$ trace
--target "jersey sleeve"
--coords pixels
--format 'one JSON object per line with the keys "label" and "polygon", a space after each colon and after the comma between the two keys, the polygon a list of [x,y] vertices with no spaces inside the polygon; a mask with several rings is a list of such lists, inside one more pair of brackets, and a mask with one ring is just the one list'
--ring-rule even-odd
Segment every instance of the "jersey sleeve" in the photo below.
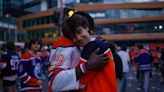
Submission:
{"label": "jersey sleeve", "polygon": [[49,88],[54,92],[62,91],[75,90],[79,88],[79,83],[76,78],[76,76],[75,69],[71,69],[67,70],[63,70],[59,72],[57,72],[59,73],[55,75],[57,76],[53,75],[55,76],[54,79],[52,77],[50,82],[53,82],[51,83],[50,84],[51,87]]}
{"label": "jersey sleeve", "polygon": [[0,70],[3,70],[7,65],[7,63],[1,60],[0,61]]}
{"label": "jersey sleeve", "polygon": [[54,62],[54,57],[55,59],[54,54],[55,50],[53,49],[50,50],[50,55],[49,59],[50,63]]}
{"label": "jersey sleeve", "polygon": [[3,70],[5,67],[6,69],[7,63],[5,60],[6,55],[4,54],[2,54],[0,62],[0,70]]}
{"label": "jersey sleeve", "polygon": [[18,74],[19,78],[23,84],[25,84],[31,86],[39,86],[38,80],[35,78],[31,76],[27,73],[28,68],[30,64],[30,62],[26,61],[20,61],[19,67],[18,70]]}
{"label": "jersey sleeve", "polygon": [[51,64],[49,70],[48,69],[49,88],[49,92],[54,92],[63,91],[74,90],[78,89],[79,82],[77,81],[75,69],[76,66],[78,61],[76,60],[79,60],[79,55],[80,57],[78,50],[77,51],[75,47],[62,47],[58,48],[52,49],[51,48],[50,57],[49,59]]}

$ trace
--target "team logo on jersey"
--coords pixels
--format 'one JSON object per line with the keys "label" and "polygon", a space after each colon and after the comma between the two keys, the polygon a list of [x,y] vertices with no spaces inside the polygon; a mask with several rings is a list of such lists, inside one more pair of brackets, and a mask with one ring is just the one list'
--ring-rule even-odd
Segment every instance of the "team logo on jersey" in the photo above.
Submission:
{"label": "team logo on jersey", "polygon": [[39,63],[37,63],[34,68],[34,73],[35,77],[38,77],[36,78],[41,79],[42,72],[41,71],[41,64]]}
{"label": "team logo on jersey", "polygon": [[32,65],[34,66],[36,63],[35,59],[32,59]]}

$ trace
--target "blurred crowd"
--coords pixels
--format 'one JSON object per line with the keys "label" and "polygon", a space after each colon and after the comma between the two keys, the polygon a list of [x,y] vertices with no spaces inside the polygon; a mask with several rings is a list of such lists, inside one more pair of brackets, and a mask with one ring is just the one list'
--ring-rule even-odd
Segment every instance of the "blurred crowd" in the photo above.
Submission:
{"label": "blurred crowd", "polygon": [[[14,46],[16,45],[12,42],[8,42],[2,46],[0,53],[0,92],[18,92],[16,91],[29,92],[23,90],[30,89],[36,89],[36,91],[34,92],[39,92],[37,91],[42,90],[43,80],[45,79],[47,71],[48,71],[49,61],[48,62],[49,56],[49,50],[47,46],[42,46],[42,43],[40,39],[32,39],[26,43],[25,44],[25,45],[22,49],[22,46]],[[34,60],[31,58],[35,58]],[[26,85],[29,84],[29,86]]]}
{"label": "blurred crowd", "polygon": [[[43,90],[43,80],[47,78],[47,73],[49,65],[50,65],[49,60],[50,49],[46,46],[42,46],[42,44],[41,40],[37,39],[31,39],[28,44],[27,42],[23,48],[19,46],[15,46],[14,42],[9,42],[7,43],[1,48],[0,53],[0,92],[15,92],[19,90],[26,90],[25,86],[28,86],[23,84],[27,83],[26,82],[30,84],[32,86],[34,85],[35,92],[40,92],[40,90]],[[148,92],[150,83],[148,79],[152,77],[152,71],[154,71],[158,73],[161,73],[161,76],[160,81],[161,85],[164,85],[164,48],[157,47],[153,48],[147,47],[147,45],[141,44],[137,44],[134,46],[129,47],[125,45],[116,46],[118,45],[111,42],[109,42],[109,48],[111,49],[114,59],[115,65],[115,69],[117,82],[118,92],[125,92],[126,90],[127,80],[127,76],[129,72],[130,67],[133,67],[137,73],[136,75],[136,79],[138,79],[139,83],[139,87],[145,91],[143,92]],[[32,57],[37,57],[38,59],[34,63],[32,59],[29,64],[25,60]],[[34,67],[31,65],[38,65],[37,67],[37,71],[32,71]],[[33,78],[28,76],[33,76],[37,74],[37,78],[33,77]],[[28,74],[26,73],[30,74],[32,75],[26,75]],[[27,92],[29,91],[25,91],[23,92]]]}
{"label": "blurred crowd", "polygon": [[92,37],[91,33],[95,32],[95,26],[93,18],[87,13],[80,11],[76,11],[75,13],[63,22],[61,26],[62,36],[53,44],[52,48],[43,45],[41,39],[32,39],[26,42],[24,46],[16,46],[16,44],[12,42],[8,42],[1,47],[0,52],[0,92],[118,92],[128,92],[127,87],[127,81],[130,69],[134,69],[136,73],[136,78],[139,84],[138,83],[139,88],[145,92],[149,92],[150,88],[149,89],[150,79],[153,75],[152,72],[156,72],[157,74],[161,74],[160,84],[164,85],[164,48],[156,47],[153,48],[143,43],[138,43],[133,46],[128,46],[125,44],[120,44],[118,45],[112,42],[107,41],[101,37]]}

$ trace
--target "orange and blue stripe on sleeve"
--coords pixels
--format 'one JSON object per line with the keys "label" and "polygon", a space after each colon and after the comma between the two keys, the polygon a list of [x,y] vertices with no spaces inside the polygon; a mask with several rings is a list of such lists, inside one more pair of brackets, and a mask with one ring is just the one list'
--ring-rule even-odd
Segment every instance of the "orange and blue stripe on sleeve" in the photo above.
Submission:
{"label": "orange and blue stripe on sleeve", "polygon": [[38,79],[35,78],[27,74],[29,73],[26,72],[28,67],[29,62],[27,61],[21,61],[19,65],[18,71],[18,75],[21,81],[22,82],[27,85],[32,86],[40,86],[39,82],[38,84]]}
{"label": "orange and blue stripe on sleeve", "polygon": [[49,69],[48,74],[49,85],[48,88],[48,92],[53,92],[52,89],[53,84],[54,80],[58,73],[62,71],[63,70],[65,69],[59,68],[55,68],[50,70]]}

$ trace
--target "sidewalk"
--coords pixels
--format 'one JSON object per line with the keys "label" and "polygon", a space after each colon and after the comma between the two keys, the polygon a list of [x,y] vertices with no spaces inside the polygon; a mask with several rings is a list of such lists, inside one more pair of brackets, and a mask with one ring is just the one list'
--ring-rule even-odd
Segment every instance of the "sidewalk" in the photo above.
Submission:
{"label": "sidewalk", "polygon": [[[128,77],[127,86],[126,92],[143,92],[139,87],[139,83],[135,76],[136,76],[135,68],[133,67],[131,67]],[[150,79],[150,83],[149,92],[164,92],[164,84],[162,84],[160,83],[161,77],[161,76],[160,72],[156,73],[152,68],[152,77]]]}

